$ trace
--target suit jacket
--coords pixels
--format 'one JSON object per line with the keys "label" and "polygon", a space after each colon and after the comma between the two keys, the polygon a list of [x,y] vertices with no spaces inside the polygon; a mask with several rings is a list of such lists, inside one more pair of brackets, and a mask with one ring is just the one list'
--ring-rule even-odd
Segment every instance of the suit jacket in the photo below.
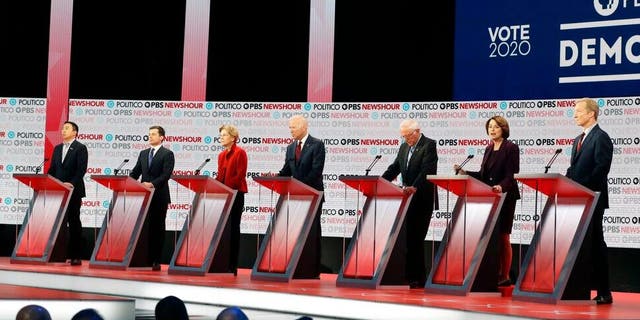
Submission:
{"label": "suit jacket", "polygon": [[279,176],[290,176],[295,178],[319,191],[324,191],[323,178],[323,171],[325,159],[325,147],[322,141],[309,135],[302,149],[299,161],[295,162],[295,150],[297,141],[296,140],[287,147],[285,161],[283,168],[279,171]]}
{"label": "suit jacket", "polygon": [[86,197],[85,191],[84,176],[87,170],[88,160],[88,152],[86,146],[75,139],[69,147],[64,162],[62,159],[63,144],[59,144],[54,148],[51,163],[48,174],[62,181],[71,183],[74,187],[72,196]]}
{"label": "suit jacket", "polygon": [[607,176],[611,167],[613,152],[613,144],[608,134],[596,125],[585,138],[582,144],[580,151],[577,151],[577,146],[581,136],[576,137],[573,143],[571,161],[566,173],[567,177],[594,191],[599,191],[600,193],[598,204],[605,208],[609,208],[608,193],[608,183]]}
{"label": "suit jacket", "polygon": [[486,147],[482,162],[480,167],[480,171],[476,172],[467,171],[467,174],[491,186],[498,185],[502,187],[503,192],[507,192],[507,197],[515,200],[520,199],[520,195],[517,183],[513,175],[519,172],[519,147],[511,141],[504,139],[498,151],[493,150],[494,144],[492,143]]}
{"label": "suit jacket", "polygon": [[215,179],[223,183],[227,186],[240,192],[247,193],[248,189],[246,179],[248,158],[245,150],[239,147],[234,143],[230,150],[225,150],[220,153],[218,157],[218,173]]}
{"label": "suit jacket", "polygon": [[151,182],[154,186],[155,189],[152,201],[159,201],[159,203],[171,203],[168,181],[172,174],[174,168],[175,160],[173,152],[166,148],[161,146],[155,154],[150,167],[148,164],[148,158],[151,147],[140,152],[136,163],[129,176],[137,180],[142,175],[141,182]]}
{"label": "suit jacket", "polygon": [[434,185],[426,179],[427,174],[437,174],[437,164],[438,158],[435,141],[422,135],[416,144],[412,155],[407,165],[407,159],[410,146],[406,143],[402,143],[394,161],[381,176],[390,182],[400,174],[402,178],[402,182],[403,186],[412,186],[418,188],[414,199],[418,198],[426,200],[427,202],[434,201]]}

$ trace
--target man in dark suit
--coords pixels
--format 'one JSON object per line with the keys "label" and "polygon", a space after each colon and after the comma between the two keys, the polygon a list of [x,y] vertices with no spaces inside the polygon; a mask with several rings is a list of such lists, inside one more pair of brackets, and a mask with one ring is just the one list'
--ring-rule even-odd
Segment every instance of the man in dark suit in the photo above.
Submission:
{"label": "man in dark suit", "polygon": [[414,120],[405,120],[400,125],[400,134],[404,141],[401,145],[394,161],[381,176],[390,182],[400,175],[404,192],[408,194],[414,194],[407,210],[405,222],[406,242],[406,278],[409,283],[410,288],[423,288],[426,280],[426,271],[424,249],[424,242],[434,207],[434,185],[426,179],[427,174],[437,174],[437,163],[438,159],[435,141],[424,136],[420,131],[419,124]]}
{"label": "man in dark suit", "polygon": [[583,133],[576,138],[573,145],[570,166],[565,173],[567,177],[594,191],[601,192],[594,210],[585,241],[586,248],[590,248],[589,252],[596,282],[597,296],[593,299],[598,304],[611,304],[613,300],[611,293],[609,281],[608,250],[603,233],[603,220],[604,210],[609,207],[608,194],[608,175],[611,166],[613,153],[613,144],[608,134],[600,128],[597,122],[599,107],[595,99],[583,98],[576,101],[574,112],[574,119],[577,125],[583,128]]}
{"label": "man in dark suit", "polygon": [[136,163],[129,176],[137,180],[141,175],[141,181],[145,186],[156,189],[151,200],[145,224],[148,224],[148,240],[149,244],[148,259],[152,266],[152,270],[159,271],[165,232],[165,222],[168,206],[171,201],[168,183],[174,169],[175,159],[172,151],[162,146],[162,143],[165,137],[165,130],[160,126],[153,126],[149,128],[149,143],[151,147],[141,151]]}
{"label": "man in dark suit", "polygon": [[55,147],[53,151],[52,159],[48,174],[58,179],[68,186],[73,188],[69,203],[67,207],[59,235],[59,239],[65,239],[68,231],[67,251],[66,255],[72,266],[81,265],[83,243],[82,234],[82,227],[80,217],[80,210],[82,202],[82,198],[86,196],[85,192],[84,177],[87,170],[88,160],[88,152],[85,145],[76,140],[78,132],[78,127],[76,123],[67,120],[63,125],[61,133],[63,142]]}
{"label": "man in dark suit", "polygon": [[[294,140],[287,148],[285,162],[283,167],[278,174],[280,176],[290,176],[320,191],[324,191],[323,178],[323,173],[325,158],[325,147],[322,141],[309,135],[308,132],[308,122],[303,116],[297,115],[290,118],[289,123],[289,130]],[[322,205],[324,201],[324,196],[323,196],[313,221],[308,237],[301,255],[299,265],[301,270],[296,270],[293,277],[300,278],[319,278],[321,261],[321,223]]]}

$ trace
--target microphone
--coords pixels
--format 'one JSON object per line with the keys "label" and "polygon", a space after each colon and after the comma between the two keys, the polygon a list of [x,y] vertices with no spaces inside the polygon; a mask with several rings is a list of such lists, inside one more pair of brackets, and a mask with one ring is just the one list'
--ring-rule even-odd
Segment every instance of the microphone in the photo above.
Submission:
{"label": "microphone", "polygon": [[552,164],[558,156],[562,151],[562,149],[560,148],[558,149],[556,149],[555,153],[552,157],[548,163],[545,167],[545,171],[544,173],[546,174],[550,168]]}
{"label": "microphone", "polygon": [[122,163],[115,169],[114,170],[114,175],[118,175],[119,172],[122,167],[127,163],[128,163],[129,159],[124,159]]}
{"label": "microphone", "polygon": [[455,170],[455,175],[458,175],[460,170],[461,170],[463,166],[471,160],[474,156],[473,154],[469,154],[466,159],[460,164],[458,169]]}
{"label": "microphone", "polygon": [[44,158],[44,159],[35,169],[35,174],[38,174],[42,168],[45,163],[45,162],[49,160],[49,158]]}
{"label": "microphone", "polygon": [[201,164],[195,171],[194,173],[195,175],[199,175],[199,174],[202,169],[210,160],[210,158],[206,158]]}
{"label": "microphone", "polygon": [[367,168],[365,171],[366,171],[366,174],[364,175],[368,176],[369,174],[369,173],[373,167],[378,161],[381,157],[381,155],[377,155],[372,162]]}

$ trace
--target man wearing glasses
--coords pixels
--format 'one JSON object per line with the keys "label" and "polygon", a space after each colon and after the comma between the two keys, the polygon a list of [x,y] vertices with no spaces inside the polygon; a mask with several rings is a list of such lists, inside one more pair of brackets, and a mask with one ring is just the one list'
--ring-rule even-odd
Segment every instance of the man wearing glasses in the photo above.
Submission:
{"label": "man wearing glasses", "polygon": [[401,145],[394,161],[381,176],[390,182],[400,175],[403,189],[406,195],[414,194],[406,213],[405,224],[396,244],[400,246],[406,241],[406,257],[405,262],[406,278],[411,288],[423,288],[426,280],[426,271],[424,251],[424,243],[434,206],[434,185],[426,179],[427,175],[437,174],[437,163],[438,159],[435,141],[426,137],[421,133],[419,124],[414,120],[405,120],[400,125],[400,134],[404,141]]}

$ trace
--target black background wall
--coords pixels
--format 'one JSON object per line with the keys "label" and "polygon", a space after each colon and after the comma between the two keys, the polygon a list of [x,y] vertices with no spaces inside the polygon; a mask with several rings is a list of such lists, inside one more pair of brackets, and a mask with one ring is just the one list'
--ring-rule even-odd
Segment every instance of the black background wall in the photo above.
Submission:
{"label": "black background wall", "polygon": [[[361,0],[337,1],[336,14],[333,101],[452,101],[454,13],[455,1],[395,1],[382,4]],[[182,54],[184,39],[185,0],[162,2],[143,0],[131,1],[116,0],[107,2],[93,1],[74,1],[74,7],[70,84],[70,98],[181,100]],[[212,2],[207,81],[207,101],[306,101],[309,29],[309,1],[280,2],[224,0]],[[0,1],[0,97],[46,97],[50,3],[46,1]],[[610,249],[613,290],[621,291],[640,291],[640,280],[634,267],[640,263],[640,249]],[[325,272],[338,272],[348,239],[324,238],[322,258]],[[242,235],[241,267],[252,267],[260,240],[258,235]],[[17,227],[10,225],[0,225],[0,255],[10,255],[15,242]],[[90,257],[96,230],[85,229],[86,240],[85,259]],[[173,248],[170,244],[165,252],[164,263],[169,262]],[[425,241],[425,249],[429,257],[436,245]],[[167,243],[174,243],[176,232],[167,232]],[[514,270],[517,270],[519,246],[515,246]]]}

